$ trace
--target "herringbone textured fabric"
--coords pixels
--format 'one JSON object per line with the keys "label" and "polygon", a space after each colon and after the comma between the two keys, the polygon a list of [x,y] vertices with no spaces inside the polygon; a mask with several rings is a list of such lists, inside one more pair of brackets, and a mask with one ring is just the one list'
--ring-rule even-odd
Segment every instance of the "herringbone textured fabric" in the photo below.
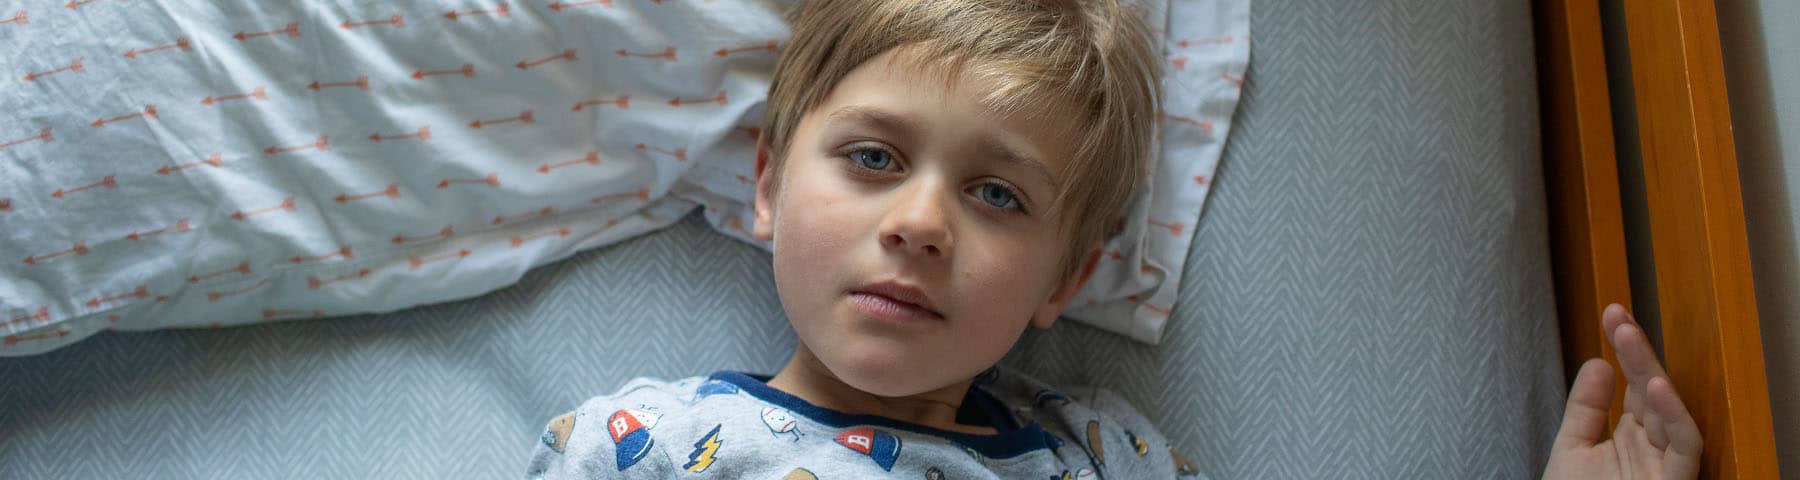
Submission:
{"label": "herringbone textured fabric", "polygon": [[[1529,17],[1524,3],[1469,0],[1260,0],[1254,7],[1254,65],[1216,189],[1186,266],[1182,295],[1163,345],[1152,348],[1069,322],[1027,337],[1006,362],[1050,383],[1107,385],[1132,401],[1212,477],[1223,478],[1530,478],[1541,469],[1559,415],[1563,390],[1548,270]],[[692,217],[672,229],[530,272],[519,285],[477,299],[381,315],[236,328],[104,335],[48,354],[0,361],[0,478],[516,478],[545,421],[590,396],[611,392],[632,376],[682,377],[723,369],[772,372],[794,344],[774,294],[766,255],[716,234]]]}

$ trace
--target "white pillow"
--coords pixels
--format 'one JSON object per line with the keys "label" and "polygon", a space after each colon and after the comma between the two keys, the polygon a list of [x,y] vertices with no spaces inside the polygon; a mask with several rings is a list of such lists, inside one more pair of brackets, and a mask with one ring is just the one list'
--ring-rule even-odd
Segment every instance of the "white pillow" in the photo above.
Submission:
{"label": "white pillow", "polygon": [[[255,2],[107,2],[35,7],[0,25],[10,53],[0,57],[0,71],[11,75],[0,106],[0,231],[0,356],[43,352],[105,330],[219,326],[392,310],[477,295],[511,284],[532,267],[666,226],[702,203],[721,232],[745,238],[754,135],[773,62],[787,30],[778,13],[790,2],[609,0],[533,2],[482,0],[452,6],[377,3],[322,5]],[[1172,72],[1162,153],[1181,160],[1158,162],[1158,178],[1210,177],[1236,97],[1246,55],[1247,0],[1234,0],[1173,31],[1207,45],[1170,46]],[[1103,263],[1073,316],[1152,343],[1159,335],[1205,188],[1159,180],[1136,218],[1178,224],[1165,238],[1134,227],[1115,246],[1118,262]],[[1148,11],[1176,13],[1201,8],[1181,1],[1170,10],[1159,0]]]}

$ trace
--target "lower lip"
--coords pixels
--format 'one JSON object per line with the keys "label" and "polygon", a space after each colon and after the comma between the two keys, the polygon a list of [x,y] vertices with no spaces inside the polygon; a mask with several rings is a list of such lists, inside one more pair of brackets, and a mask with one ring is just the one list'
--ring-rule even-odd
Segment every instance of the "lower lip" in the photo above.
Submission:
{"label": "lower lip", "polygon": [[902,323],[915,323],[941,321],[943,317],[914,305],[900,302],[885,296],[852,292],[849,297],[851,304],[862,313],[869,316],[885,320]]}

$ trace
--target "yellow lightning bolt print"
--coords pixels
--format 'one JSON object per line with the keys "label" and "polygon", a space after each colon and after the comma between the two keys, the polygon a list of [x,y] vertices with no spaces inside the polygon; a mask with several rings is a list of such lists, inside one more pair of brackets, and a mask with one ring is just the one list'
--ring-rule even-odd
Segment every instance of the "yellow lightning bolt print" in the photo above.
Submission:
{"label": "yellow lightning bolt print", "polygon": [[716,454],[723,442],[718,438],[722,425],[717,425],[702,439],[694,444],[695,449],[690,455],[690,461],[682,467],[691,472],[699,473],[704,471],[714,463]]}

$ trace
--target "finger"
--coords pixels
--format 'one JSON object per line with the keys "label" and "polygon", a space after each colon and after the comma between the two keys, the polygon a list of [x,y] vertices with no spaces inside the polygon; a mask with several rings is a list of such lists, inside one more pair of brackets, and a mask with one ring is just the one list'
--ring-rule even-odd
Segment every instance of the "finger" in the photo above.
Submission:
{"label": "finger", "polygon": [[1661,461],[1651,452],[1641,417],[1629,412],[1622,414],[1611,438],[1612,446],[1618,453],[1620,473],[1619,478],[1637,478],[1636,472],[1648,472]]}
{"label": "finger", "polygon": [[[1648,443],[1651,448],[1658,452],[1665,450],[1669,443],[1664,417],[1654,406],[1646,404],[1639,413]],[[1660,377],[1651,381],[1663,380]]]}
{"label": "finger", "polygon": [[1634,383],[1646,382],[1651,378],[1666,375],[1645,333],[1632,316],[1621,309],[1616,311],[1609,308],[1606,316],[1616,321],[1611,328],[1608,333],[1619,359],[1622,368],[1630,381]]}
{"label": "finger", "polygon": [[1612,340],[1612,335],[1620,324],[1635,323],[1634,318],[1631,317],[1625,307],[1619,304],[1615,303],[1609,305],[1603,310],[1602,321],[1603,330],[1607,336],[1609,341]]}
{"label": "finger", "polygon": [[1669,474],[1669,478],[1697,478],[1703,445],[1702,437],[1693,418],[1681,400],[1673,384],[1665,378],[1658,378],[1651,381],[1647,388],[1649,401],[1663,420],[1669,439],[1668,449],[1665,454],[1665,472]]}
{"label": "finger", "polygon": [[1599,442],[1605,432],[1613,391],[1613,376],[1610,366],[1601,359],[1590,359],[1581,366],[1571,387],[1562,422],[1552,448],[1553,452],[1569,449],[1590,447]]}
{"label": "finger", "polygon": [[1625,411],[1637,413],[1641,416],[1647,407],[1645,403],[1645,387],[1650,379],[1666,375],[1650,346],[1647,338],[1642,331],[1633,324],[1621,324],[1613,334],[1614,346],[1620,366],[1626,377],[1627,382],[1624,403]]}

